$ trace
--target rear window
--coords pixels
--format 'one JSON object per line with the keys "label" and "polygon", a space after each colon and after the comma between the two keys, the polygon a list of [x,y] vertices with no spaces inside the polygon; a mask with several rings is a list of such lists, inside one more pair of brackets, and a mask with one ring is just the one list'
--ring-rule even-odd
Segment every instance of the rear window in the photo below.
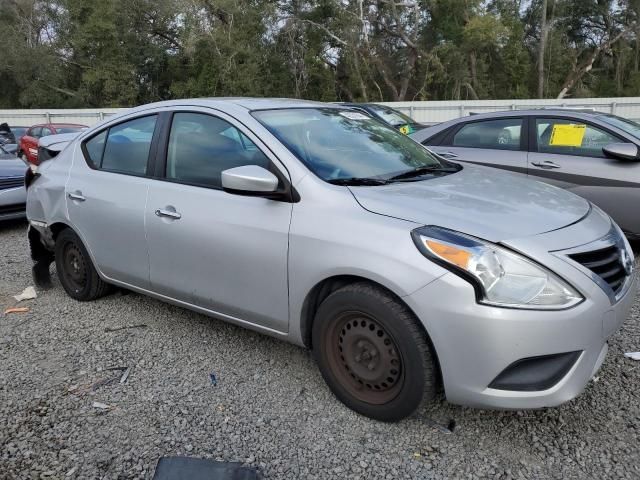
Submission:
{"label": "rear window", "polygon": [[503,119],[482,121],[467,123],[454,135],[452,145],[458,147],[480,148],[487,149],[510,150],[519,150],[522,126],[522,118],[510,118],[508,119]]}
{"label": "rear window", "polygon": [[157,119],[157,115],[151,115],[118,124],[94,136],[84,143],[84,152],[88,163],[94,168],[120,173],[136,175],[146,175],[150,149]]}

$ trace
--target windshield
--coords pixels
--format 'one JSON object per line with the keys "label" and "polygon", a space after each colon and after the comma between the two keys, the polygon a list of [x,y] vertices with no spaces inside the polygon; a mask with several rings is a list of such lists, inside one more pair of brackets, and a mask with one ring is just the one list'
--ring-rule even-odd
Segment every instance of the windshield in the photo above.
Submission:
{"label": "windshield", "polygon": [[395,130],[364,114],[354,111],[328,107],[320,108],[285,109],[254,111],[253,115],[314,173],[325,181],[354,178],[369,178],[388,179],[404,172],[423,168],[444,169],[443,163],[416,142]]}
{"label": "windshield", "polygon": [[634,121],[613,115],[601,115],[597,117],[602,121],[608,124],[618,128],[635,137],[635,138],[640,139],[640,124]]}
{"label": "windshield", "polygon": [[412,118],[398,111],[391,108],[378,105],[369,105],[370,109],[374,111],[376,115],[377,115],[381,118],[386,122],[396,127],[402,125],[410,124],[414,124],[415,122]]}

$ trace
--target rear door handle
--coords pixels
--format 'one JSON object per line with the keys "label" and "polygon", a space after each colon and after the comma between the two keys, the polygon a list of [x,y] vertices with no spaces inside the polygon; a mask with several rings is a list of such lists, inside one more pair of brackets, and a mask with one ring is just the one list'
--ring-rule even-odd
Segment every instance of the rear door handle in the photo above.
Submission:
{"label": "rear door handle", "polygon": [[72,192],[68,193],[68,197],[69,199],[81,202],[83,202],[87,199],[82,195],[82,193],[78,191],[74,192]]}
{"label": "rear door handle", "polygon": [[155,210],[155,215],[159,217],[165,217],[177,220],[181,219],[181,214],[175,211],[164,209],[159,209]]}
{"label": "rear door handle", "polygon": [[532,165],[542,168],[547,169],[554,169],[561,168],[561,166],[551,161],[545,160],[546,161],[538,162],[531,162]]}

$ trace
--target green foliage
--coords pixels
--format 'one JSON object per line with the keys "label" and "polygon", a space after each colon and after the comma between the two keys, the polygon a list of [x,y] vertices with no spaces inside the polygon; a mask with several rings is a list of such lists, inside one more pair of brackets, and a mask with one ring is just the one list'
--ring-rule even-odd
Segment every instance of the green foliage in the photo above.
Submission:
{"label": "green foliage", "polygon": [[[411,0],[400,2],[388,0],[37,0],[2,0],[0,11],[0,44],[4,45],[0,67],[0,108],[91,107],[128,106],[171,98],[213,96],[287,96],[331,101],[340,100],[380,101],[535,97],[537,90],[537,63],[543,0]],[[548,37],[544,52],[544,95],[552,98],[564,90],[568,96],[640,95],[640,0],[547,0]]]}

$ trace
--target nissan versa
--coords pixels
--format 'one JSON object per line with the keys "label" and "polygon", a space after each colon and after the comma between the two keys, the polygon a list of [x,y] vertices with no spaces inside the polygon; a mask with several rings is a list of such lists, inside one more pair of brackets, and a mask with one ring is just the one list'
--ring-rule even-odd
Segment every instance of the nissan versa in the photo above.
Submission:
{"label": "nissan versa", "polygon": [[80,301],[95,300],[117,285],[312,348],[326,383],[344,404],[366,416],[392,422],[412,414],[422,402],[432,399],[441,381],[448,401],[478,407],[518,409],[555,406],[578,395],[600,367],[607,352],[607,338],[625,321],[637,286],[632,252],[620,229],[599,208],[565,190],[507,173],[468,164],[462,165],[434,156],[413,140],[366,115],[337,105],[291,100],[241,99],[196,99],[151,104],[127,111],[79,134],[55,159],[27,172],[29,235],[37,283],[47,285],[49,264],[54,261],[61,284],[70,296]]}

